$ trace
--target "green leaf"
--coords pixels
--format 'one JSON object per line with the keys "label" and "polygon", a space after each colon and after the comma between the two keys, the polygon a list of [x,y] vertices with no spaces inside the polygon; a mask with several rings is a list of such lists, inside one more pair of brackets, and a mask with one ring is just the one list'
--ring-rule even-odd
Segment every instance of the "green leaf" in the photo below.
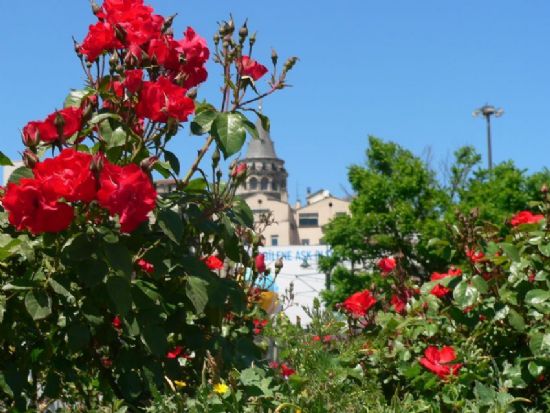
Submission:
{"label": "green leaf", "polygon": [[127,139],[127,133],[123,128],[119,126],[113,130],[111,134],[107,135],[103,135],[107,145],[106,145],[108,149],[121,146],[125,144]]}
{"label": "green leaf", "polygon": [[13,164],[9,158],[4,153],[0,151],[0,166],[13,166]]}
{"label": "green leaf", "polygon": [[169,239],[178,244],[180,241],[184,230],[183,223],[178,213],[170,209],[160,209],[157,215],[157,222],[159,226],[163,232]]}
{"label": "green leaf", "polygon": [[141,328],[141,334],[142,340],[152,354],[159,356],[163,356],[166,354],[168,347],[166,333],[166,331],[160,326],[153,324]]}
{"label": "green leaf", "polygon": [[122,120],[121,116],[117,114],[112,113],[108,112],[110,113],[105,113],[97,114],[90,119],[89,124],[93,125],[101,122],[107,119],[114,119],[120,121]]}
{"label": "green leaf", "polygon": [[122,244],[118,243],[119,244],[111,244],[105,247],[104,251],[110,265],[114,269],[116,274],[122,276],[130,277],[132,273],[133,269],[132,257],[128,249]]}
{"label": "green leaf", "polygon": [[196,135],[200,135],[211,132],[212,125],[218,115],[217,111],[209,109],[205,109],[197,114],[194,118],[190,125],[191,132]]}
{"label": "green leaf", "polygon": [[51,298],[45,291],[41,290],[31,290],[26,294],[24,302],[26,307],[27,311],[34,320],[38,320],[43,319],[49,316],[52,312],[51,308],[52,302]]}
{"label": "green leaf", "polygon": [[544,256],[549,257],[550,257],[550,243],[546,244],[541,244],[538,246],[539,250]]}
{"label": "green leaf", "polygon": [[518,312],[513,309],[510,309],[508,315],[508,319],[511,326],[516,330],[520,332],[524,330],[525,328],[525,322],[523,318]]}
{"label": "green leaf", "polygon": [[241,117],[241,119],[246,130],[253,139],[260,139],[260,136],[258,131],[256,127],[244,114],[238,113]]}
{"label": "green leaf", "polygon": [[480,406],[490,406],[494,404],[496,395],[496,391],[490,388],[479,382],[475,382],[474,393],[478,402]]}
{"label": "green leaf", "polygon": [[235,197],[233,205],[233,211],[239,223],[247,227],[252,228],[254,223],[254,218],[253,213],[251,209],[248,205],[243,199],[239,197]]}
{"label": "green leaf", "polygon": [[6,298],[4,295],[0,295],[0,324],[2,323],[6,309]]}
{"label": "green leaf", "polygon": [[16,184],[19,183],[20,179],[25,178],[33,178],[34,176],[32,170],[26,167],[22,166],[20,167],[15,169],[11,174],[8,180],[8,183],[12,183]]}
{"label": "green leaf", "polygon": [[487,282],[481,276],[477,275],[472,278],[472,282],[473,284],[481,294],[487,293],[489,288]]}
{"label": "green leaf", "polygon": [[459,283],[453,290],[453,296],[458,305],[462,308],[470,306],[476,303],[479,297],[479,292],[473,285],[469,285],[469,281],[465,280]]}
{"label": "green leaf", "polygon": [[260,120],[262,127],[265,131],[269,133],[270,131],[270,121],[268,117],[264,115],[260,112],[256,110],[253,110],[256,114]]}
{"label": "green leaf", "polygon": [[123,316],[128,313],[131,308],[132,302],[130,283],[128,279],[123,277],[117,276],[110,276],[107,281],[106,286],[108,294],[118,313]]}
{"label": "green leaf", "polygon": [[539,365],[536,363],[532,361],[528,363],[528,368],[529,372],[534,378],[538,378],[543,372],[544,370],[544,366]]}
{"label": "green leaf", "polygon": [[82,90],[71,90],[71,91],[66,98],[64,104],[64,108],[70,107],[74,107],[78,108],[82,105],[82,100],[92,92],[92,89],[84,89]]}
{"label": "green leaf", "polygon": [[164,150],[164,157],[165,161],[169,163],[172,169],[176,175],[179,175],[180,171],[180,164],[179,160],[175,154],[169,151]]}
{"label": "green leaf", "polygon": [[506,256],[512,260],[513,261],[520,261],[520,255],[518,250],[514,245],[507,243],[501,243],[500,246],[504,252]]}
{"label": "green leaf", "polygon": [[141,380],[139,376],[136,372],[132,371],[126,371],[119,377],[118,383],[125,397],[131,399],[135,399],[141,394],[142,390],[142,385]]}
{"label": "green leaf", "polygon": [[88,327],[84,324],[76,323],[78,324],[72,324],[67,330],[67,340],[68,346],[71,351],[76,352],[87,347],[89,343],[91,336]]}
{"label": "green leaf", "polygon": [[550,333],[544,334],[536,332],[530,336],[529,347],[531,351],[535,357],[541,357],[550,355]]}
{"label": "green leaf", "polygon": [[219,113],[212,125],[212,134],[216,137],[225,158],[227,158],[238,152],[244,144],[246,137],[246,133],[240,114],[236,113]]}
{"label": "green leaf", "polygon": [[93,287],[101,283],[109,271],[109,267],[104,261],[100,260],[85,260],[79,265],[77,274],[79,278],[85,285],[89,287]]}
{"label": "green leaf", "polygon": [[550,291],[539,289],[533,289],[528,292],[525,296],[525,302],[528,304],[533,305],[537,305],[542,303],[550,299]]}
{"label": "green leaf", "polygon": [[205,280],[195,276],[188,276],[187,281],[185,287],[186,294],[189,299],[192,303],[197,313],[202,313],[204,310],[208,301],[208,289],[209,283]]}

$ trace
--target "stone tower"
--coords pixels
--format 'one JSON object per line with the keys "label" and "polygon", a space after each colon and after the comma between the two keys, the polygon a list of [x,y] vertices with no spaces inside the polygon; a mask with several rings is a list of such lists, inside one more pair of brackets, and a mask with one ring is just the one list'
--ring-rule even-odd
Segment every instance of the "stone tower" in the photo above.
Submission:
{"label": "stone tower", "polygon": [[242,160],[247,163],[248,170],[246,183],[239,189],[238,194],[244,198],[260,193],[265,194],[267,198],[283,202],[288,202],[287,181],[288,174],[284,166],[284,161],[276,156],[274,145],[269,133],[263,129],[259,120],[256,125],[260,139],[251,139],[248,148],[245,158]]}

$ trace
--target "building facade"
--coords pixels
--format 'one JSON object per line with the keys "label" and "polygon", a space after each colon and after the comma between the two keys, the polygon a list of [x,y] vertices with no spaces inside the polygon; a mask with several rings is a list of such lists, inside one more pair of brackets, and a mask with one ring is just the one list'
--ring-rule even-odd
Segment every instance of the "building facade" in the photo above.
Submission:
{"label": "building facade", "polygon": [[266,227],[263,233],[266,246],[305,245],[323,245],[323,236],[322,227],[337,215],[349,213],[349,201],[332,196],[328,190],[321,190],[314,193],[308,193],[305,205],[298,203],[293,207],[288,202],[287,180],[288,176],[283,160],[277,157],[272,139],[269,133],[264,130],[258,121],[257,127],[261,139],[251,139],[243,162],[247,164],[247,178],[244,184],[237,192],[247,203],[252,210],[256,222],[269,215],[272,223]]}

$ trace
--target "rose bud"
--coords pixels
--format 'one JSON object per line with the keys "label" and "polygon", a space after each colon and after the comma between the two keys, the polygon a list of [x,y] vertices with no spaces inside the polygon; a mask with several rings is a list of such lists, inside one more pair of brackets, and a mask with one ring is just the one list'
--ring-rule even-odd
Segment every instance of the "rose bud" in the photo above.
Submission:
{"label": "rose bud", "polygon": [[40,135],[39,128],[40,122],[31,121],[23,128],[22,135],[22,139],[25,146],[30,147],[34,147],[38,145],[40,141]]}
{"label": "rose bud", "polygon": [[26,149],[23,154],[23,161],[24,165],[28,168],[33,169],[35,165],[39,162],[39,157],[34,152],[29,149]]}
{"label": "rose bud", "polygon": [[141,169],[146,172],[150,172],[158,160],[158,156],[150,156],[150,157],[143,159],[140,164]]}
{"label": "rose bud", "polygon": [[231,176],[236,179],[239,179],[245,176],[246,176],[247,170],[247,164],[243,162],[241,162],[234,167],[231,172]]}
{"label": "rose bud", "polygon": [[105,157],[102,153],[98,153],[93,156],[91,161],[90,164],[90,170],[95,174],[93,175],[99,176],[99,173],[103,170]]}
{"label": "rose bud", "polygon": [[278,55],[274,48],[272,50],[271,59],[274,66],[276,66],[278,61]]}

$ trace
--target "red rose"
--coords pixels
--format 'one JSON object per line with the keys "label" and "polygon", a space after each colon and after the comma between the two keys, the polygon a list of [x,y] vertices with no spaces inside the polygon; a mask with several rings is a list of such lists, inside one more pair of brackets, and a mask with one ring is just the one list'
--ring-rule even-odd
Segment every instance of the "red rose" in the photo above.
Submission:
{"label": "red rose", "polygon": [[143,271],[149,274],[152,274],[154,271],[154,265],[143,259],[139,259],[136,263]]}
{"label": "red rose", "polygon": [[255,258],[255,264],[256,270],[260,273],[264,273],[266,270],[265,259],[265,255],[263,254],[258,254]]}
{"label": "red rose", "polygon": [[143,83],[143,69],[135,69],[133,70],[129,70],[125,72],[125,78],[123,82],[124,87],[125,87],[131,95],[140,89]]}
{"label": "red rose", "polygon": [[420,364],[440,377],[440,378],[445,379],[450,375],[457,375],[462,365],[461,363],[449,364],[452,361],[456,359],[455,351],[452,347],[446,346],[440,350],[434,346],[430,346],[425,350],[424,357],[419,360]]}
{"label": "red rose", "polygon": [[203,82],[207,80],[208,74],[204,66],[199,66],[191,64],[184,64],[180,70],[183,74],[185,79],[183,85],[184,87],[189,89],[198,85]]}
{"label": "red rose", "polygon": [[294,374],[295,374],[296,371],[288,366],[287,364],[283,363],[280,367],[281,374],[285,379]]}
{"label": "red rose", "polygon": [[103,366],[104,367],[108,369],[109,368],[111,368],[113,363],[111,359],[107,357],[103,357],[102,359],[101,357],[101,362]]}
{"label": "red rose", "polygon": [[35,234],[47,232],[59,232],[65,230],[72,222],[74,215],[74,211],[72,207],[64,203],[58,202],[57,197],[51,197],[44,189],[41,182],[38,179],[22,178],[18,184],[9,183],[6,189],[2,202],[5,209],[8,213],[8,217],[9,221],[17,230],[21,231],[26,229]]}
{"label": "red rose", "polygon": [[79,201],[86,202],[90,202],[95,199],[97,190],[97,184],[96,179],[90,169],[90,164],[92,159],[92,155],[71,149],[64,149],[57,157],[47,159],[42,162],[37,163],[33,171],[36,179],[41,181],[44,191],[48,192],[55,199],[63,198],[68,201],[74,202]]}
{"label": "red rose", "polygon": [[312,337],[312,341],[318,342],[321,341],[321,337],[319,335],[315,335],[313,336]]}
{"label": "red rose", "polygon": [[141,46],[153,39],[161,36],[164,20],[161,16],[153,15],[153,8],[149,6],[145,6],[142,0],[106,0],[103,4],[102,8],[98,14],[98,18],[105,20],[114,26],[120,27],[124,32],[124,43],[127,45]]}
{"label": "red rose", "polygon": [[162,36],[161,38],[150,40],[147,53],[151,59],[154,59],[158,65],[163,66],[170,70],[178,70],[180,63],[178,53],[176,49],[179,44],[170,36]]}
{"label": "red rose", "polygon": [[400,296],[396,294],[392,295],[390,303],[396,312],[402,314],[405,312],[406,301],[402,300]]}
{"label": "red rose", "polygon": [[331,335],[326,335],[324,336],[323,337],[323,343],[328,343],[334,339],[335,338]]}
{"label": "red rose", "polygon": [[209,50],[205,39],[201,37],[196,34],[193,28],[188,27],[184,34],[184,38],[178,42],[178,51],[184,54],[187,63],[203,64],[208,60],[209,56]]}
{"label": "red rose", "polygon": [[380,270],[383,274],[384,275],[386,275],[395,269],[396,265],[396,261],[393,257],[389,257],[387,258],[383,258],[379,260],[377,264]]}
{"label": "red rose", "polygon": [[137,228],[141,223],[147,220],[147,215],[155,208],[157,195],[156,191],[148,176],[136,165],[132,164],[122,167],[106,162],[100,174],[100,189],[96,195],[100,205],[108,209],[111,215],[119,214],[121,229],[122,232],[131,232]]}
{"label": "red rose", "polygon": [[221,260],[217,257],[212,255],[203,260],[206,265],[207,265],[209,269],[214,270],[218,270],[223,268],[223,261]]}
{"label": "red rose", "polygon": [[89,62],[93,62],[102,54],[107,51],[111,51],[118,48],[122,47],[122,45],[116,37],[114,28],[111,24],[103,22],[99,22],[94,25],[89,25],[89,32],[79,48],[80,52],[84,55]]}
{"label": "red rose", "polygon": [[485,257],[484,253],[480,251],[477,251],[472,249],[466,248],[465,254],[469,259],[474,264],[484,259]]}
{"label": "red rose", "polygon": [[343,307],[347,312],[356,317],[365,316],[367,312],[377,301],[372,295],[369,290],[364,290],[356,293],[347,298],[342,304]]}
{"label": "red rose", "polygon": [[535,215],[531,212],[526,210],[519,212],[511,218],[510,222],[512,226],[517,226],[523,224],[530,224],[537,223],[544,219],[544,215],[539,214]]}
{"label": "red rose", "polygon": [[148,118],[157,122],[167,122],[169,118],[173,118],[179,121],[186,121],[189,115],[193,114],[195,109],[193,100],[186,96],[186,89],[173,84],[168,78],[161,77],[155,82],[144,82],[140,94],[140,98],[136,108],[137,115],[141,118]]}
{"label": "red rose", "polygon": [[22,135],[23,142],[25,146],[29,147],[33,147],[39,144],[40,140],[40,130],[42,122],[36,121],[31,121],[23,128]]}
{"label": "red rose", "polygon": [[[431,276],[431,281],[435,281],[443,279],[447,277],[454,276],[460,276],[462,273],[461,269],[456,267],[450,267],[447,273],[440,273],[434,272]],[[436,296],[439,298],[441,298],[448,294],[451,290],[449,288],[445,287],[440,284],[435,285],[429,293]]]}
{"label": "red rose", "polygon": [[167,352],[166,357],[170,359],[175,359],[179,357],[183,350],[183,347],[181,346],[176,346],[171,350]]}
{"label": "red rose", "polygon": [[235,166],[231,172],[231,176],[234,178],[239,178],[246,174],[247,168],[247,164],[243,162],[241,162]]}
{"label": "red rose", "polygon": [[268,72],[268,69],[254,60],[247,56],[242,56],[242,57],[239,63],[239,71],[240,75],[244,77],[246,76],[251,78],[255,81],[261,78],[264,74]]}
{"label": "red rose", "polygon": [[119,316],[117,315],[113,318],[112,323],[112,325],[115,329],[120,331],[122,328],[122,322]]}

